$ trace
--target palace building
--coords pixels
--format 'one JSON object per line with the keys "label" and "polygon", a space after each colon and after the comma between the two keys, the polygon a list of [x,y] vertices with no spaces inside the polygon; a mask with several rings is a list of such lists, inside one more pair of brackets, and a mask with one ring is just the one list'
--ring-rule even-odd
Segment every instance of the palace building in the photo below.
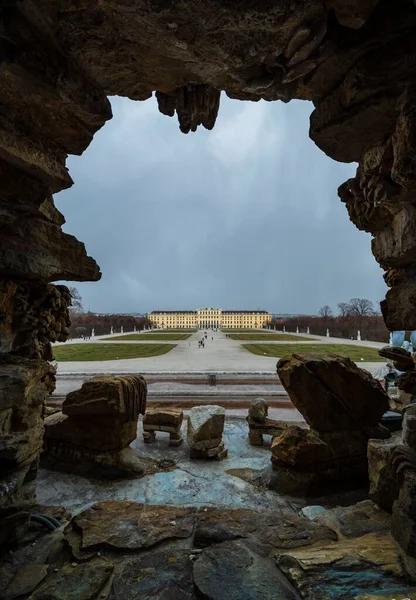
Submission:
{"label": "palace building", "polygon": [[226,310],[211,308],[205,308],[194,311],[152,311],[148,316],[154,327],[162,329],[175,328],[198,328],[202,329],[209,328],[263,328],[271,322],[272,315],[266,311],[262,310],[253,311],[247,310]]}

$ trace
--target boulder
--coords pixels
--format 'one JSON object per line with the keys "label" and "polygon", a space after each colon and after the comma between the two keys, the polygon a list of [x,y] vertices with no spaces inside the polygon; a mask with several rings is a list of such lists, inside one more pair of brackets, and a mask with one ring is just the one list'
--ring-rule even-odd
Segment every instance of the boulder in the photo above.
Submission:
{"label": "boulder", "polygon": [[221,442],[225,419],[225,408],[214,405],[193,407],[189,412],[187,428],[187,436],[189,445],[193,448],[198,449],[210,448],[210,443],[215,442],[216,446],[219,439]]}
{"label": "boulder", "polygon": [[228,451],[224,446],[222,439],[225,419],[225,408],[214,405],[207,405],[195,407],[190,410],[188,418],[187,431],[188,442],[190,447],[190,458],[195,459],[201,458],[221,460],[227,457]]}
{"label": "boulder", "polygon": [[403,348],[389,346],[385,346],[378,351],[380,356],[389,360],[393,361],[394,366],[397,370],[402,371],[407,371],[415,368],[415,363],[413,359],[412,354]]}
{"label": "boulder", "polygon": [[331,459],[331,452],[329,446],[320,439],[318,435],[311,431],[303,429],[297,426],[290,426],[281,435],[274,438],[271,445],[272,457],[272,462],[274,466],[291,466],[301,471],[307,472],[316,471],[319,465],[326,466]]}
{"label": "boulder", "polygon": [[70,471],[72,465],[77,469],[96,464],[104,467],[117,468],[115,474],[136,473],[143,474],[145,469],[128,445],[137,438],[137,426],[138,416],[145,413],[147,388],[145,380],[139,376],[99,376],[85,382],[81,388],[69,394],[63,404],[62,412],[58,412],[45,418],[45,460],[55,468],[59,465]]}
{"label": "boulder", "polygon": [[278,486],[279,491],[291,490],[302,495],[324,490],[324,483],[334,484],[337,480],[343,488],[348,484],[352,488],[360,488],[367,481],[367,445],[369,438],[384,439],[390,437],[390,432],[379,424],[383,415],[389,408],[388,397],[380,384],[368,372],[358,368],[350,359],[333,354],[325,356],[310,354],[294,355],[289,359],[282,359],[277,364],[277,372],[294,405],[302,414],[310,427],[310,432],[296,427],[290,427],[274,440],[272,446],[272,461],[274,469],[278,469],[281,477],[272,477],[272,487]]}
{"label": "boulder", "polygon": [[250,403],[249,411],[248,415],[249,419],[260,421],[264,421],[268,415],[268,403],[262,398],[257,398]]}
{"label": "boulder", "polygon": [[137,420],[140,413],[144,416],[146,409],[146,399],[147,387],[144,379],[139,376],[113,376],[109,375],[94,377],[84,383],[80,389],[69,393],[64,401],[62,411],[65,415],[83,418],[102,416],[121,416],[127,420]]}
{"label": "boulder", "polygon": [[348,358],[334,354],[323,356],[310,353],[295,354],[289,359],[280,359],[277,364],[277,372],[282,383],[295,407],[301,412],[309,426],[321,434],[360,429],[365,437],[371,437],[366,433],[377,428],[382,416],[389,408],[388,397],[378,381],[374,379],[370,373],[357,367],[353,361]]}

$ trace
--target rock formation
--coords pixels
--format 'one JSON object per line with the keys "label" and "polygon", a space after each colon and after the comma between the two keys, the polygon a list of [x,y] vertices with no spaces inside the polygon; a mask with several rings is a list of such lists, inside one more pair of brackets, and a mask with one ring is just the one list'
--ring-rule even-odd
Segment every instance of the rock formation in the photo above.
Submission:
{"label": "rock formation", "polygon": [[384,509],[391,512],[393,504],[397,498],[399,491],[398,483],[391,465],[391,461],[394,451],[401,444],[402,430],[391,433],[391,438],[383,440],[375,439],[370,439],[368,445],[368,467],[370,484],[369,493],[370,498]]}
{"label": "rock formation", "polygon": [[272,441],[272,464],[279,472],[279,485],[292,493],[313,494],[324,491],[324,485],[335,482],[357,487],[367,479],[367,443],[370,438],[387,438],[391,435],[385,428],[379,425],[382,415],[388,408],[388,397],[378,382],[367,372],[358,368],[350,359],[332,354],[327,356],[308,354],[294,354],[291,359],[281,359],[277,364],[278,375],[296,408],[301,412],[311,429],[305,431],[293,425]]}
{"label": "rock formation", "polygon": [[54,368],[42,361],[28,359],[2,354],[0,358],[1,379],[0,384],[0,509],[15,505],[21,505],[34,500],[34,487],[44,431],[42,416],[46,399],[54,385]]}
{"label": "rock formation", "polygon": [[[6,564],[0,565],[2,596],[8,600],[30,598],[34,600],[72,598],[79,600],[138,599],[194,600],[201,597],[216,600],[325,600],[331,599],[378,600],[414,598],[414,590],[403,579],[403,571],[394,541],[389,530],[389,515],[370,502],[327,510],[322,507],[307,507],[319,509],[318,514],[298,514],[293,509],[276,506],[271,510],[260,510],[152,505],[133,502],[101,501],[83,510],[54,532],[38,532],[35,541],[13,552]],[[379,596],[380,589],[388,593]]]}
{"label": "rock formation", "polygon": [[157,431],[165,432],[169,433],[169,446],[179,446],[183,441],[181,430],[183,419],[183,413],[182,409],[168,408],[162,409],[152,409],[147,411],[143,418],[143,438],[145,443],[151,443],[155,441]]}
{"label": "rock formation", "polygon": [[99,376],[86,381],[81,388],[69,394],[63,404],[62,411],[45,418],[45,451],[48,464],[55,467],[68,469],[72,471],[83,472],[97,465],[101,465],[104,469],[113,467],[119,469],[120,473],[134,473],[143,474],[143,465],[128,445],[137,438],[137,425],[139,414],[145,414],[147,388],[144,379],[139,376]]}
{"label": "rock formation", "polygon": [[[412,0],[301,0],[255,3],[245,0],[237,3],[209,0],[203,3],[151,1],[119,2],[85,0],[76,4],[59,0],[4,2],[1,7],[0,142],[1,217],[0,284],[0,353],[12,353],[21,369],[28,369],[26,380],[43,395],[46,364],[38,370],[24,361],[50,357],[49,341],[67,336],[66,291],[61,287],[53,294],[51,282],[63,279],[74,281],[99,280],[101,271],[80,242],[62,231],[63,218],[53,205],[52,195],[73,184],[65,165],[68,154],[82,155],[99,129],[112,117],[108,94],[146,101],[155,91],[162,114],[178,117],[182,132],[194,131],[200,125],[213,128],[222,92],[241,101],[308,99],[316,106],[311,116],[310,138],[334,160],[358,163],[357,174],[338,189],[353,224],[373,235],[372,251],[384,271],[389,290],[381,308],[389,330],[416,329],[416,251],[415,206],[416,183],[415,136],[416,8]],[[13,431],[25,429],[19,415],[25,414],[27,393],[23,392],[14,410]],[[34,431],[42,427],[40,412],[38,418]],[[35,382],[30,379],[35,371],[39,377]]]}
{"label": "rock formation", "polygon": [[391,458],[391,467],[399,489],[398,496],[393,505],[392,531],[400,549],[406,569],[412,580],[416,580],[416,506],[415,502],[416,494],[416,404],[411,404],[406,408],[401,443],[393,450]]}
{"label": "rock formation", "polygon": [[288,424],[268,418],[268,405],[266,401],[260,397],[251,402],[247,419],[249,427],[249,441],[251,445],[258,446],[263,445],[263,435],[270,435],[274,437],[281,434]]}
{"label": "rock formation", "polygon": [[224,446],[222,437],[225,419],[225,408],[214,405],[206,405],[192,408],[189,413],[187,425],[187,437],[190,448],[190,458],[204,458],[221,460],[227,457],[228,451]]}

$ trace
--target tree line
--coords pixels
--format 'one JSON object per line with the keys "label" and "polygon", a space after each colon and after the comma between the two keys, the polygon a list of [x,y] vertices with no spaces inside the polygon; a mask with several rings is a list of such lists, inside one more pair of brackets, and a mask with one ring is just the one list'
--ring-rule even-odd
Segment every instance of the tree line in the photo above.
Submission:
{"label": "tree line", "polygon": [[388,343],[389,339],[389,332],[379,311],[376,310],[372,302],[366,299],[353,298],[347,302],[340,302],[337,306],[339,312],[335,316],[330,306],[326,305],[319,310],[318,315],[309,316],[305,315],[282,318],[276,318],[272,320],[272,326],[280,330],[284,327],[286,331],[294,332],[299,328],[299,333],[307,333],[308,327],[311,334],[325,336],[328,329],[331,337],[350,338],[356,339],[359,330],[362,340],[376,341]]}
{"label": "tree line", "polygon": [[111,334],[111,328],[112,326],[114,333],[120,332],[122,326],[124,332],[133,332],[135,327],[137,331],[149,328],[151,324],[147,317],[141,316],[137,317],[132,315],[114,314],[109,314],[101,315],[88,312],[84,312],[81,296],[76,288],[70,287],[70,291],[72,299],[72,304],[69,310],[71,323],[69,330],[70,338],[90,337],[93,329],[95,336]]}

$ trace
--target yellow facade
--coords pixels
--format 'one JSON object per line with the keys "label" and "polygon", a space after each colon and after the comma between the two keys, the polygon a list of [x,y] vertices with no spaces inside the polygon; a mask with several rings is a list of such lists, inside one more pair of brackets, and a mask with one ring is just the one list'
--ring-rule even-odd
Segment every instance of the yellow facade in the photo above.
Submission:
{"label": "yellow facade", "polygon": [[162,329],[177,328],[198,328],[202,329],[209,328],[242,328],[253,329],[266,327],[271,321],[272,315],[266,311],[249,311],[245,310],[237,311],[230,311],[212,308],[205,308],[194,311],[152,311],[148,316],[154,327]]}

